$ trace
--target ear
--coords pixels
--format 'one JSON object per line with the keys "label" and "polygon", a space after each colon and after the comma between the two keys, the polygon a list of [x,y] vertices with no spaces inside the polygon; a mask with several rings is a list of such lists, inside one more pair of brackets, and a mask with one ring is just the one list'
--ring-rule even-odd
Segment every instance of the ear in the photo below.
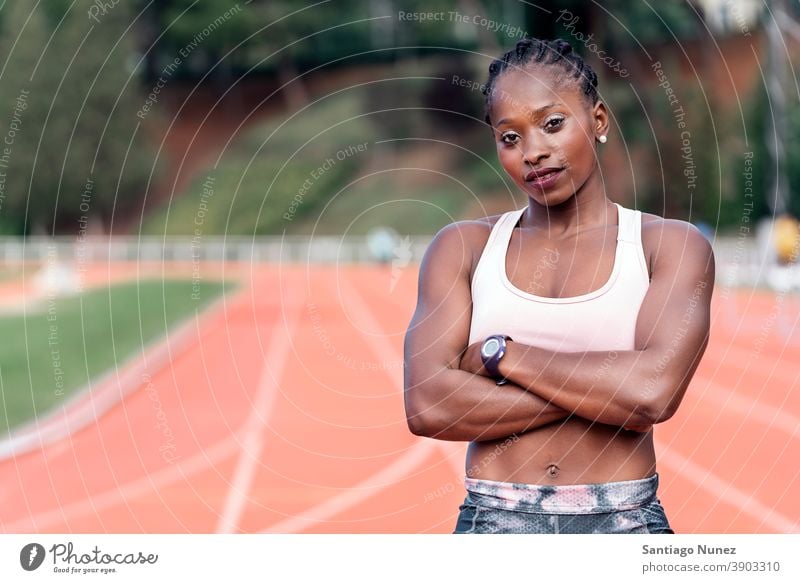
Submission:
{"label": "ear", "polygon": [[605,105],[602,100],[598,100],[596,104],[593,106],[592,113],[592,118],[594,134],[595,139],[608,134],[609,126],[609,116]]}

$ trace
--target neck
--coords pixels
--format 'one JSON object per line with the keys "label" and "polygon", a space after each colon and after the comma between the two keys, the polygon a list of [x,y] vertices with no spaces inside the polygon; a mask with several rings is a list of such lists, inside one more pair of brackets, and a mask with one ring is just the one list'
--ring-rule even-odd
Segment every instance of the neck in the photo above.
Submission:
{"label": "neck", "polygon": [[616,207],[613,202],[607,199],[603,189],[593,184],[596,173],[580,189],[567,199],[562,202],[551,205],[543,204],[531,197],[528,198],[528,208],[519,219],[521,228],[531,228],[544,231],[550,239],[571,236],[588,229],[616,225]]}

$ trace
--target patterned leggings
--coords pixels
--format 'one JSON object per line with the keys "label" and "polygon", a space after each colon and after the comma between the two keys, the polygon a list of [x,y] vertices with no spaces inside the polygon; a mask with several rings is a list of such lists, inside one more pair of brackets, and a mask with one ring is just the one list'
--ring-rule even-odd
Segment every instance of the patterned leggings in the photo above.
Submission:
{"label": "patterned leggings", "polygon": [[557,534],[602,533],[674,534],[657,496],[658,474],[643,479],[595,484],[554,486],[506,482],[465,478],[466,498],[461,506],[454,534],[519,533]]}

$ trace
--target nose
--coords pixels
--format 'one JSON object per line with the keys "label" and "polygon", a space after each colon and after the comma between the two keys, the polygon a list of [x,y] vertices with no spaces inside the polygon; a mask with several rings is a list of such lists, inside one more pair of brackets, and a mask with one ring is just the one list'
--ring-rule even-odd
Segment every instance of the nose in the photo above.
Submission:
{"label": "nose", "polygon": [[528,137],[525,141],[522,147],[523,161],[530,164],[532,166],[537,166],[545,159],[549,158],[550,154],[550,147],[546,139],[542,137]]}

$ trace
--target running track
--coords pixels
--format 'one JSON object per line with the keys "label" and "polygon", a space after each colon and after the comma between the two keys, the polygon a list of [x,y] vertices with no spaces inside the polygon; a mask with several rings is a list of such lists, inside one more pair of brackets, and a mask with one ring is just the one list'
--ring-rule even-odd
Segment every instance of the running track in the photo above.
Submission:
{"label": "running track", "polygon": [[[402,344],[416,299],[417,267],[396,271],[378,267],[317,267],[282,265],[245,270],[245,285],[195,321],[179,347],[167,338],[168,362],[141,363],[149,376],[95,421],[59,440],[0,461],[0,524],[4,533],[210,533],[249,532],[316,533],[451,533],[462,499],[465,444],[417,438],[406,430],[402,395]],[[716,289],[711,342],[678,414],[656,429],[661,497],[677,533],[754,533],[799,532],[800,444],[800,299],[759,292]]]}

